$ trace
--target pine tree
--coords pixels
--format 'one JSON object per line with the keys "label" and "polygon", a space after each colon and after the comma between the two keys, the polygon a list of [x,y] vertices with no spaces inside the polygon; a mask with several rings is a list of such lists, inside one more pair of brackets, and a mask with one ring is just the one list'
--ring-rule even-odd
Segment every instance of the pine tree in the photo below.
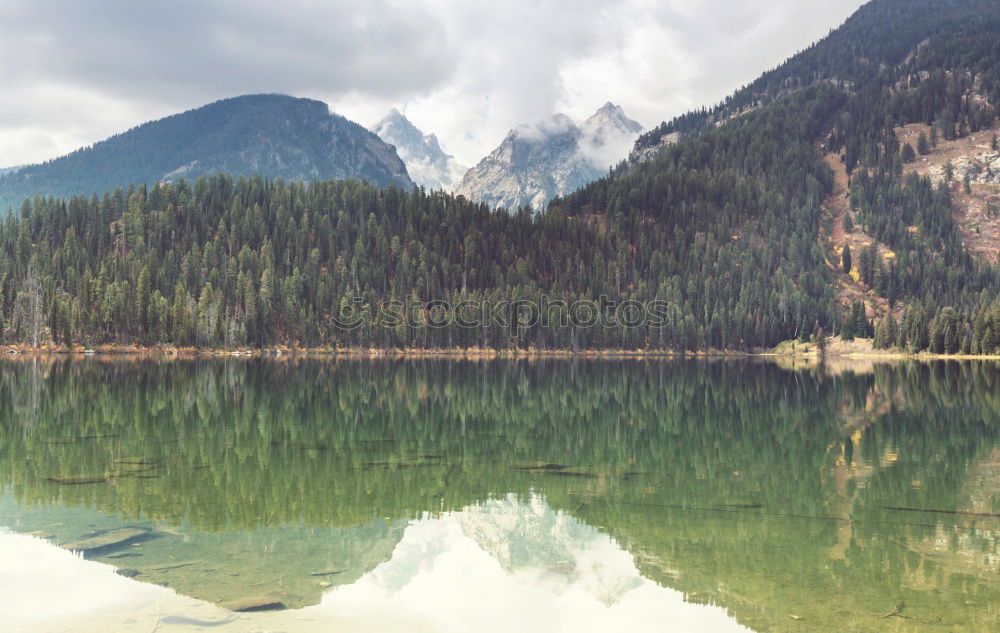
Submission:
{"label": "pine tree", "polygon": [[854,311],[854,305],[852,304],[851,308],[848,312],[844,321],[841,331],[841,338],[845,341],[854,341],[856,334],[856,323]]}
{"label": "pine tree", "polygon": [[908,143],[903,145],[902,154],[901,154],[903,162],[908,164],[914,162],[916,159],[916,155],[912,146]]}
{"label": "pine tree", "polygon": [[929,154],[931,150],[929,142],[926,134],[922,131],[921,131],[918,138],[917,150],[919,154],[923,156]]}
{"label": "pine tree", "polygon": [[869,338],[872,334],[871,328],[867,319],[865,306],[863,302],[859,301],[853,305],[854,332],[856,336],[863,338]]}
{"label": "pine tree", "polygon": [[898,333],[898,327],[895,319],[890,310],[885,319],[885,333],[886,343],[885,348],[890,348],[896,344]]}
{"label": "pine tree", "polygon": [[849,245],[845,245],[842,254],[842,269],[845,274],[850,274],[852,267],[852,259],[850,247]]}
{"label": "pine tree", "polygon": [[887,348],[887,335],[884,320],[878,322],[875,327],[875,333],[873,341],[873,349],[883,349]]}

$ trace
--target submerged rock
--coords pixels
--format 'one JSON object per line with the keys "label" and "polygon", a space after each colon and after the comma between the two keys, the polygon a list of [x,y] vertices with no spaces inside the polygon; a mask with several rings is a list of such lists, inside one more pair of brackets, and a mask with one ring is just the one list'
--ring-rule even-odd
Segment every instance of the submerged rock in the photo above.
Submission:
{"label": "submerged rock", "polygon": [[152,568],[153,571],[161,572],[173,570],[186,567],[203,565],[205,561],[195,560],[187,561],[158,566]]}
{"label": "submerged rock", "polygon": [[236,616],[230,615],[224,618],[217,620],[204,620],[182,616],[173,615],[164,617],[161,622],[168,625],[177,625],[191,627],[199,627],[208,628],[220,626],[230,623],[236,620]]}
{"label": "submerged rock", "polygon": [[256,612],[265,611],[282,610],[286,608],[282,602],[273,598],[265,597],[258,597],[256,598],[249,598],[227,602],[220,605],[221,607],[234,612]]}
{"label": "submerged rock", "polygon": [[79,475],[77,476],[55,476],[47,478],[48,481],[63,485],[80,485],[87,484],[106,483],[108,479],[105,475]]}
{"label": "submerged rock", "polygon": [[537,471],[542,474],[561,477],[581,478],[590,479],[596,478],[596,475],[592,473],[576,470],[546,470],[542,471]]}
{"label": "submerged rock", "polygon": [[29,532],[28,534],[36,538],[48,540],[54,539],[55,535],[47,531],[40,530],[38,531]]}
{"label": "submerged rock", "polygon": [[534,471],[558,471],[567,469],[569,466],[560,464],[546,463],[542,463],[534,463],[523,465],[514,465],[515,470]]}
{"label": "submerged rock", "polygon": [[148,535],[152,531],[148,528],[134,527],[126,527],[94,533],[74,542],[63,544],[63,548],[75,551],[87,552],[124,544],[142,536]]}
{"label": "submerged rock", "polygon": [[534,463],[536,464],[519,465],[515,465],[513,469],[537,475],[548,475],[565,477],[588,478],[595,478],[595,474],[576,468],[572,468],[568,465],[548,463]]}
{"label": "submerged rock", "polygon": [[335,570],[330,570],[315,572],[310,574],[310,576],[319,577],[338,575],[346,572],[348,570],[342,569]]}
{"label": "submerged rock", "polygon": [[125,458],[112,460],[112,464],[136,466],[156,466],[160,464],[160,460],[156,459],[143,458],[139,457],[135,457],[133,458]]}

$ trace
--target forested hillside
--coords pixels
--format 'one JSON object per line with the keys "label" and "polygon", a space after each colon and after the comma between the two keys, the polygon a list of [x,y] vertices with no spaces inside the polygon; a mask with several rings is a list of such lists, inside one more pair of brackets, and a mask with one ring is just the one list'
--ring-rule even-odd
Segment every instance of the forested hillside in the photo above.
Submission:
{"label": "forested hillside", "polygon": [[[753,349],[822,331],[846,336],[875,334],[879,346],[991,353],[1000,349],[1000,278],[994,265],[969,253],[951,211],[956,182],[902,174],[916,154],[895,136],[904,123],[929,123],[942,140],[996,127],[1000,88],[1000,4],[992,0],[875,0],[822,41],[714,108],[685,115],[640,139],[639,148],[656,149],[664,135],[682,131],[683,140],[551,204],[546,215],[496,213],[459,197],[346,182],[284,183],[222,176],[81,198],[35,200],[0,227],[0,313],[5,341],[251,346],[286,344],[336,346]],[[528,300],[538,306],[579,300],[615,306],[631,301],[654,306],[658,321],[611,320],[593,328],[547,324],[532,320],[435,326],[431,302],[479,306]],[[851,219],[873,247],[848,258],[829,238]],[[833,196],[837,177],[849,178],[849,198]],[[842,217],[829,210],[845,200],[851,211]],[[381,320],[389,304],[404,319]],[[350,328],[339,327],[344,314],[354,317]]]}
{"label": "forested hillside", "polygon": [[[900,146],[895,127],[918,122],[933,124],[937,137],[951,139],[996,126],[1000,91],[1000,3],[987,0],[877,0],[865,6],[840,29],[712,109],[694,112],[662,125],[639,140],[637,150],[663,147],[653,160],[622,165],[616,173],[554,204],[573,217],[587,218],[597,211],[633,223],[625,241],[655,240],[654,248],[688,262],[684,249],[700,237],[720,243],[732,240],[731,250],[772,255],[767,266],[749,269],[804,292],[828,333],[871,334],[883,319],[894,335],[883,334],[879,342],[917,350],[994,352],[1000,344],[1000,310],[997,269],[969,254],[952,215],[952,181],[934,186],[929,178],[903,177],[904,162],[915,160],[915,148]],[[850,177],[850,203],[867,236],[891,249],[889,258],[861,252],[857,267],[866,296],[861,305],[829,307],[815,282],[828,289],[844,263],[826,251],[819,229],[833,220],[821,213],[822,196],[829,193],[830,171],[821,160],[827,152],[837,157]],[[731,187],[716,201],[706,192],[741,177],[774,197],[763,204],[724,204],[737,200]],[[704,276],[726,282],[728,298],[713,308],[723,312],[722,322],[738,317],[739,301],[753,290],[733,285],[724,268]],[[819,108],[831,115],[816,127],[788,126],[786,119],[804,120]],[[652,223],[678,227],[678,236],[645,228]],[[754,314],[767,319],[785,305],[772,303]],[[693,298],[692,313],[703,304],[696,288],[690,288],[683,300]],[[677,132],[685,137],[678,144],[660,144],[661,138]],[[813,177],[823,186],[822,194],[808,187]],[[807,255],[789,249],[797,243],[806,245]],[[879,302],[888,303],[889,311],[878,311]],[[690,189],[692,180],[703,189]]]}
{"label": "forested hillside", "polygon": [[[930,68],[962,69],[972,72],[983,80],[994,107],[1000,98],[1000,71],[995,63],[998,10],[995,0],[874,0],[864,5],[841,26],[826,37],[736,92],[714,107],[693,111],[663,123],[642,136],[637,142],[637,148],[654,147],[664,135],[676,132],[690,134],[762,106],[813,83],[825,81],[858,93],[874,86],[878,92],[893,85],[894,81]],[[929,114],[944,114],[943,92],[938,84],[934,100],[921,103]]]}
{"label": "forested hillside", "polygon": [[[107,342],[212,346],[262,346],[273,344],[395,346],[571,346],[573,333],[559,328],[465,327],[425,328],[418,312],[429,300],[499,302],[520,299],[542,302],[542,293],[574,299],[617,295],[620,289],[612,240],[587,226],[554,213],[537,219],[527,212],[511,215],[441,193],[405,192],[356,182],[280,183],[222,176],[199,180],[193,188],[183,182],[92,198],[36,201],[20,219],[9,218],[0,233],[0,278],[6,339],[31,340],[34,314],[41,314],[41,327],[59,344]],[[647,334],[595,328],[579,332],[580,346],[640,346]],[[407,316],[395,327],[375,327],[373,321],[383,303],[394,299],[404,303]],[[362,326],[348,330],[334,326],[330,318],[356,309],[365,317]]]}

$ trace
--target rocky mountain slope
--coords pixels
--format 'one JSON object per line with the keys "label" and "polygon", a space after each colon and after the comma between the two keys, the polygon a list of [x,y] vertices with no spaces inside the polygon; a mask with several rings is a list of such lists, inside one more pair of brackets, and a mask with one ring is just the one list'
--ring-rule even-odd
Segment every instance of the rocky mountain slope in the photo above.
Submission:
{"label": "rocky mountain slope", "polygon": [[558,114],[535,124],[521,126],[509,132],[499,147],[466,174],[456,192],[474,200],[511,209],[526,205],[539,210],[555,197],[564,195],[605,175],[610,167],[627,156],[632,143],[642,130],[642,126],[627,117],[620,107],[608,103],[580,125],[565,115]]}
{"label": "rocky mountain slope", "polygon": [[223,100],[196,109],[147,123],[47,163],[23,167],[15,173],[0,176],[0,202],[6,207],[32,195],[66,195],[102,192],[131,184],[194,179],[202,175],[220,172],[294,180],[356,178],[387,186],[413,187],[405,166],[393,148],[363,127],[329,111],[327,104],[313,100],[270,94],[242,96]]}
{"label": "rocky mountain slope", "polygon": [[393,108],[387,116],[370,129],[387,143],[395,146],[397,152],[406,165],[411,177],[417,185],[434,190],[443,189],[451,192],[460,182],[467,168],[458,164],[452,156],[444,152],[434,134],[426,135],[412,124],[398,109]]}
{"label": "rocky mountain slope", "polygon": [[[971,253],[994,264],[1000,262],[1000,147],[996,140],[1000,134],[1000,123],[992,127],[952,140],[941,139],[923,155],[918,154],[914,161],[904,166],[904,172],[930,178],[938,187],[945,183],[951,192],[953,218],[957,223],[964,243]],[[921,122],[899,128],[896,133],[901,143],[919,148],[919,136],[930,137],[933,129]]]}

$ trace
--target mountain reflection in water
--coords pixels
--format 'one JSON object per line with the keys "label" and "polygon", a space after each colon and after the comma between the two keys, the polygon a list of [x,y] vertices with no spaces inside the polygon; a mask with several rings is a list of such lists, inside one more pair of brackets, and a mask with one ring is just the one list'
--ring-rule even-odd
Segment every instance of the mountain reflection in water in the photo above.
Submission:
{"label": "mountain reflection in water", "polygon": [[[1000,369],[990,363],[905,363],[831,375],[749,362],[418,362],[65,360],[31,359],[0,364],[0,524],[14,532],[0,537],[0,616],[31,631],[82,630],[23,591],[52,588],[84,567],[90,589],[106,578],[110,589],[78,601],[93,629],[200,626],[337,630],[467,630],[478,613],[477,628],[726,631],[931,630],[985,630],[1000,626],[1000,441]],[[52,544],[87,548],[82,559]],[[233,614],[233,608],[287,609]]]}
{"label": "mountain reflection in water", "polygon": [[566,631],[646,630],[669,624],[670,630],[681,632],[723,631],[748,632],[720,608],[686,602],[682,594],[642,577],[631,556],[605,535],[563,513],[557,513],[537,496],[523,503],[514,497],[414,521],[406,528],[390,559],[351,584],[329,590],[318,605],[290,611],[233,614],[166,589],[123,578],[106,565],[85,561],[53,545],[27,536],[0,534],[0,554],[21,576],[5,593],[5,616],[24,630],[150,630],[190,630],[190,626],[228,631],[271,629],[311,631],[402,630],[455,632]]}

